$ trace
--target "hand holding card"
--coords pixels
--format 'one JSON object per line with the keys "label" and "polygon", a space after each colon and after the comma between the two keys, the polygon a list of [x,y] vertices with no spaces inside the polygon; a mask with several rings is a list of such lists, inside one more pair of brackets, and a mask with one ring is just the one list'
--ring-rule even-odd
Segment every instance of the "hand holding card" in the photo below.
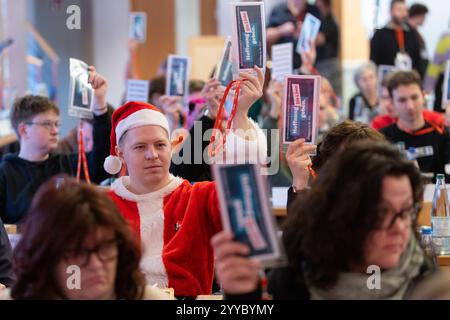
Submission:
{"label": "hand holding card", "polygon": [[290,144],[287,151],[286,156],[287,161],[293,177],[293,181],[292,185],[298,190],[302,190],[307,188],[309,181],[312,163],[310,155],[316,153],[316,145],[306,145],[304,139],[299,139]]}
{"label": "hand holding card", "polygon": [[259,165],[243,164],[241,165],[213,165],[213,171],[214,177],[217,183],[217,190],[220,204],[222,221],[225,230],[231,232],[234,236],[235,241],[247,245],[249,250],[247,255],[256,259],[261,262],[264,266],[272,266],[277,264],[284,260],[283,249],[281,242],[279,240],[275,221],[269,206],[267,191],[265,182],[260,174],[260,169]]}
{"label": "hand holding card", "polygon": [[318,129],[319,97],[321,78],[320,76],[286,76],[285,81],[283,107],[283,144],[288,145],[299,139],[304,139],[306,144],[316,144]]}
{"label": "hand holding card", "polygon": [[241,87],[239,99],[236,114],[244,115],[246,118],[250,107],[263,95],[264,75],[262,69],[255,66],[254,69],[256,75],[248,72],[243,72],[239,73],[237,80],[246,80],[241,83]]}
{"label": "hand holding card", "polygon": [[107,80],[103,76],[96,72],[95,66],[91,66],[88,68],[89,72],[89,77],[88,81],[91,85],[94,90],[93,113],[96,115],[100,115],[106,113],[107,111],[106,93],[107,93],[108,84]]}
{"label": "hand holding card", "polygon": [[211,244],[214,250],[214,254],[216,258],[216,271],[215,273],[222,288],[226,294],[243,294],[254,291],[258,287],[259,273],[261,266],[259,261],[246,257],[250,252],[250,248],[246,245],[236,241],[233,241],[234,235],[229,231],[222,231],[215,235],[211,240]]}

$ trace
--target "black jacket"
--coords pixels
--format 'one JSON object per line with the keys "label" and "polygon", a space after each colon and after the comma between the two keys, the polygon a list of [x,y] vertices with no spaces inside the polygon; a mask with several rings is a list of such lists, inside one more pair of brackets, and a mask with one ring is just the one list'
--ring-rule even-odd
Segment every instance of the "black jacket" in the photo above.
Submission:
{"label": "black jacket", "polygon": [[[377,66],[382,65],[389,65],[394,66],[397,54],[400,50],[397,38],[396,31],[388,26],[377,30],[371,40],[370,45],[370,58]],[[412,59],[413,68],[419,72],[421,71],[421,53],[420,44],[416,34],[409,30],[404,32],[405,46],[405,50]]]}
{"label": "black jacket", "polygon": [[[40,186],[54,176],[60,174],[76,175],[78,154],[69,155],[51,154],[47,160],[40,162],[32,162],[19,158],[17,154],[10,154],[5,156],[0,166],[0,216],[4,223],[11,224],[16,224],[23,218],[30,206],[33,197]],[[92,152],[86,154],[91,181],[98,184],[109,176],[104,170],[103,165],[104,159],[109,155],[110,147],[110,142],[111,120],[109,114],[105,114],[94,118],[94,126],[93,131],[94,143],[94,147]]]}
{"label": "black jacket", "polygon": [[2,220],[0,218],[0,283],[8,287],[12,285],[14,278],[12,268],[12,252],[8,236],[3,224]]}

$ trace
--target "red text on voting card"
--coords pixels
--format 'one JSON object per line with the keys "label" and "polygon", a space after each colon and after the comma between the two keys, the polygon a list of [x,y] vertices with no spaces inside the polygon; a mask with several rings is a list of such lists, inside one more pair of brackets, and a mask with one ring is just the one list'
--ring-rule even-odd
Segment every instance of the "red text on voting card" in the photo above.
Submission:
{"label": "red text on voting card", "polygon": [[299,107],[301,106],[301,98],[300,85],[298,84],[293,84],[292,87],[292,91],[294,103],[294,106]]}
{"label": "red text on voting card", "polygon": [[251,33],[252,31],[249,20],[247,11],[241,11],[240,13],[245,33]]}

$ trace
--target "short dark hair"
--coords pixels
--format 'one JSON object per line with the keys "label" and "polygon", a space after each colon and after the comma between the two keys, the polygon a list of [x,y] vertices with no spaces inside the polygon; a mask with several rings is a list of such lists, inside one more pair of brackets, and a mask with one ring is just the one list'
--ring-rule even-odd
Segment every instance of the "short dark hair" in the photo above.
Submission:
{"label": "short dark hair", "polygon": [[[284,226],[283,239],[289,261],[293,270],[297,270],[296,280],[323,289],[328,289],[335,285],[341,273],[349,272],[352,265],[364,264],[364,246],[371,233],[378,229],[384,217],[382,213],[378,210],[382,200],[382,187],[384,178],[389,176],[398,177],[407,176],[411,185],[414,204],[421,205],[423,193],[420,172],[412,162],[407,160],[397,148],[389,143],[365,140],[353,143],[338,153],[332,161],[328,161],[313,184],[311,190],[297,199],[291,207],[292,214],[287,217]],[[412,231],[415,227],[417,221],[413,221]]]}
{"label": "short dark hair", "polygon": [[321,0],[324,5],[328,8],[331,8],[332,4],[332,0]]}
{"label": "short dark hair", "polygon": [[421,78],[418,72],[414,70],[412,71],[398,71],[389,76],[388,85],[387,85],[390,96],[393,97],[393,91],[399,87],[400,86],[404,86],[411,85],[415,84],[419,86],[419,88],[422,88],[422,83]]}
{"label": "short dark hair", "polygon": [[346,120],[330,129],[325,135],[323,140],[318,147],[318,153],[313,162],[313,168],[318,171],[327,161],[337,154],[338,151],[351,142],[366,139],[377,141],[385,141],[385,137],[379,132],[368,125],[360,122],[355,122],[350,120]]}
{"label": "short dark hair", "polygon": [[201,80],[198,80],[194,79],[189,81],[189,93],[200,91],[202,90],[205,85],[205,81]]}
{"label": "short dark hair", "polygon": [[153,95],[156,94],[164,95],[165,94],[166,86],[166,77],[164,76],[160,76],[150,80],[148,98],[149,103],[153,103]]}
{"label": "short dark hair", "polygon": [[409,17],[422,16],[426,15],[429,11],[429,9],[424,4],[418,3],[412,4],[408,11]]}
{"label": "short dark hair", "polygon": [[390,5],[390,9],[392,10],[394,6],[398,3],[406,4],[404,3],[406,3],[405,0],[392,0]]}
{"label": "short dark hair", "polygon": [[22,236],[14,251],[14,268],[17,279],[11,290],[11,294],[14,299],[64,299],[65,297],[61,288],[55,277],[57,265],[63,258],[68,249],[80,250],[86,237],[100,227],[111,228],[114,232],[117,240],[118,252],[117,271],[114,288],[117,299],[137,299],[142,298],[145,286],[145,278],[139,268],[141,255],[137,238],[133,234],[129,226],[105,191],[83,182],[79,183],[73,178],[66,176],[61,176],[52,179],[43,185],[37,192],[23,223],[18,230]]}
{"label": "short dark hair", "polygon": [[19,124],[23,122],[27,122],[32,121],[34,117],[40,114],[52,111],[59,115],[60,113],[59,109],[53,101],[46,97],[33,95],[26,95],[15,100],[13,107],[10,114],[10,118],[11,124],[17,135],[19,136],[18,129]]}

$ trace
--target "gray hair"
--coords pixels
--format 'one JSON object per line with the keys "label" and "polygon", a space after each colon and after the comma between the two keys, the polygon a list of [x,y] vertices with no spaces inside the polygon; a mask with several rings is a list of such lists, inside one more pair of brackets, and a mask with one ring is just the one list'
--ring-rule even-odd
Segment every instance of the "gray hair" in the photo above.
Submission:
{"label": "gray hair", "polygon": [[371,61],[364,64],[357,69],[354,75],[354,82],[359,89],[359,85],[358,85],[360,77],[361,77],[364,72],[369,70],[372,71],[377,77],[377,66]]}

